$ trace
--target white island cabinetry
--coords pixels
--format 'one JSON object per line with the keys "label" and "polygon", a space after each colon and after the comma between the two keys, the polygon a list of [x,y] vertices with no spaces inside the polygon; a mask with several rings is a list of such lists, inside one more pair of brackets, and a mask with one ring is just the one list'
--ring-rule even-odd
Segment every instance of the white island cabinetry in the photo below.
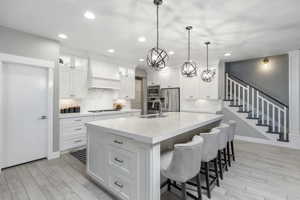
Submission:
{"label": "white island cabinetry", "polygon": [[118,197],[123,200],[160,200],[160,146],[161,142],[168,140],[180,135],[185,134],[189,135],[192,130],[217,123],[222,119],[222,115],[191,113],[168,113],[168,116],[163,118],[154,118],[150,119],[138,117],[122,118],[91,122],[87,123],[88,139],[87,174],[102,186]]}

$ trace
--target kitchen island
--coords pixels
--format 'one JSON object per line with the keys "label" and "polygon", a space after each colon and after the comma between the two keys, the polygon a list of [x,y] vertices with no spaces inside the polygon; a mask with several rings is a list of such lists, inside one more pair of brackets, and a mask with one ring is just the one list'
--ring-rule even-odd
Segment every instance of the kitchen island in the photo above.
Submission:
{"label": "kitchen island", "polygon": [[218,123],[222,119],[223,115],[180,112],[165,114],[168,116],[154,117],[141,117],[137,116],[131,117],[97,121],[87,123],[88,142],[87,161],[87,171],[88,175],[105,188],[121,199],[128,200],[160,200],[160,163],[161,145],[171,139],[188,135],[194,130],[214,124]]}

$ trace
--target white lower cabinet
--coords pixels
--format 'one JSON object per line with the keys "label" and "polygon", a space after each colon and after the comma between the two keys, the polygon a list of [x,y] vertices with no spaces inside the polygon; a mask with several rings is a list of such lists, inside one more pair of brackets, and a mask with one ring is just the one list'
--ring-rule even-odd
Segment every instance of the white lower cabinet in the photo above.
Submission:
{"label": "white lower cabinet", "polygon": [[85,124],[87,122],[95,121],[99,120],[116,118],[133,116],[139,114],[139,112],[130,112],[126,113],[122,113],[105,115],[82,117],[78,117],[62,119],[60,121],[60,150],[62,151],[66,151],[68,150],[86,145],[87,141],[87,132]]}
{"label": "white lower cabinet", "polygon": [[88,158],[87,171],[90,176],[108,189],[122,200],[139,200],[144,190],[145,192],[145,185],[141,184],[141,174],[145,174],[145,165],[138,165],[141,161],[141,157],[145,157],[145,155],[138,145],[129,139],[104,132],[97,132],[89,133],[88,138],[89,143],[88,146]]}

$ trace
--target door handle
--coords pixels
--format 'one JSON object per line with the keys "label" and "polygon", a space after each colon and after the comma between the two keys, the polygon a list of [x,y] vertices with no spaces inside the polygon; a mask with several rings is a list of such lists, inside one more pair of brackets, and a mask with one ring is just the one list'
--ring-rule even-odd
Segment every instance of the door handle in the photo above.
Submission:
{"label": "door handle", "polygon": [[48,117],[44,115],[39,118],[39,119],[43,120],[48,119]]}

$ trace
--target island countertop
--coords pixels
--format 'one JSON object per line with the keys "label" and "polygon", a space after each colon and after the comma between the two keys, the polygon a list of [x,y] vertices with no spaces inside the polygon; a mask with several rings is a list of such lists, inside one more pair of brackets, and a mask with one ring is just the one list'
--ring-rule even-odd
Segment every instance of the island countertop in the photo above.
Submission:
{"label": "island countertop", "polygon": [[141,142],[151,144],[155,144],[171,138],[181,134],[195,129],[201,127],[205,126],[218,121],[222,120],[223,115],[215,114],[193,113],[185,112],[172,112],[166,113],[168,117],[156,118],[141,118],[138,116],[133,117],[110,119],[106,120],[96,121],[86,123],[87,127],[99,128],[99,131],[104,130],[116,135],[122,136],[131,139]]}

